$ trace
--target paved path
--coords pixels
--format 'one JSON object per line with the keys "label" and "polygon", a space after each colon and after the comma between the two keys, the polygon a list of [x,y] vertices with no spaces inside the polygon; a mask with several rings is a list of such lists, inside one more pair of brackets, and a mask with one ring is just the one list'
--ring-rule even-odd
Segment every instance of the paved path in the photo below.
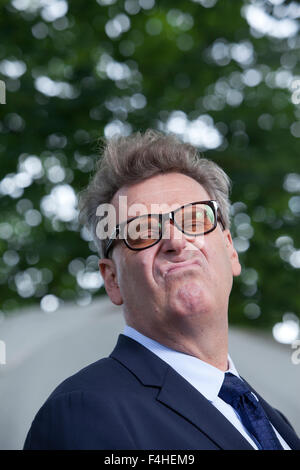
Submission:
{"label": "paved path", "polygon": [[[0,339],[6,342],[6,364],[0,366],[0,449],[21,449],[33,417],[53,389],[63,380],[83,367],[109,354],[115,345],[119,333],[123,331],[124,323],[120,308],[113,306],[107,298],[103,298],[86,307],[81,307],[69,305],[51,314],[37,310],[33,312],[26,311],[0,322]],[[231,328],[230,335],[230,353],[240,373],[244,377],[274,406],[284,412],[300,436],[300,365],[293,365],[291,361],[292,348],[276,343],[271,337],[260,332],[252,332]]]}

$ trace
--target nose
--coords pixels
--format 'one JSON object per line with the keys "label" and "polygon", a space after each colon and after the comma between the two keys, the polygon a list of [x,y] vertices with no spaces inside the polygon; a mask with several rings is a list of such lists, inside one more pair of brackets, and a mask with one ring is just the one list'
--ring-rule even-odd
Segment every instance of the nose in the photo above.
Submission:
{"label": "nose", "polygon": [[189,246],[192,250],[190,242],[194,243],[196,237],[186,235],[180,230],[175,226],[173,220],[166,220],[165,223],[161,242],[162,246],[162,251],[166,252],[170,251],[178,253],[185,249],[186,250]]}

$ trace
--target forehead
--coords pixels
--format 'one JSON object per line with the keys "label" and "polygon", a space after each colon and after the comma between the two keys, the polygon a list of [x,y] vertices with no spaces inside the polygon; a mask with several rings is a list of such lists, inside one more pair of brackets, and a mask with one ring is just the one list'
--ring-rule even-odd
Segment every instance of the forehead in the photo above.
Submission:
{"label": "forehead", "polygon": [[[205,188],[192,178],[180,173],[169,173],[157,175],[130,186],[124,186],[113,196],[112,203],[116,210],[119,222],[126,219],[129,214],[133,215],[132,210],[130,213],[130,208],[137,213],[162,212],[166,212],[187,203],[211,199]],[[155,207],[155,211],[151,210],[151,206]],[[124,206],[126,203],[126,209],[124,214]]]}

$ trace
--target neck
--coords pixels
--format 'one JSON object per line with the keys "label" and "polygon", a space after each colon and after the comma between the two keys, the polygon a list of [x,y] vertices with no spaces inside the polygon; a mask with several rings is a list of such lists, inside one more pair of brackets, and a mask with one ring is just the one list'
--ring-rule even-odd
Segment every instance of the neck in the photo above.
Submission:
{"label": "neck", "polygon": [[222,329],[211,328],[205,327],[188,329],[185,325],[175,329],[168,328],[164,330],[158,330],[154,328],[149,329],[145,329],[141,326],[128,323],[128,326],[131,326],[144,335],[167,347],[191,356],[195,357],[223,371],[228,370],[228,327],[227,323]]}

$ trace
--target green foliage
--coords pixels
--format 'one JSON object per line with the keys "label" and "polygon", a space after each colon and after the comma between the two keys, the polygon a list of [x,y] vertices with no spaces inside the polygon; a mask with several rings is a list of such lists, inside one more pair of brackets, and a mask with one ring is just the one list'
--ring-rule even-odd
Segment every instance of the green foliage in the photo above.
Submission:
{"label": "green foliage", "polygon": [[[295,2],[203,0],[162,1],[146,0],[113,0],[69,1],[67,11],[63,12],[65,1],[56,2],[52,9],[44,2],[14,0],[2,3],[0,22],[0,79],[6,83],[6,104],[0,105],[0,147],[1,169],[0,194],[1,213],[0,230],[0,306],[5,315],[21,307],[37,304],[49,293],[63,300],[75,300],[83,305],[104,292],[97,279],[97,258],[95,248],[76,220],[76,194],[87,185],[97,157],[97,139],[103,135],[110,136],[115,131],[126,133],[151,127],[177,132],[183,138],[198,144],[199,149],[222,166],[232,179],[233,222],[232,231],[243,268],[243,274],[235,283],[230,303],[230,322],[267,327],[281,320],[285,312],[300,313],[299,282],[300,253],[299,242],[300,187],[299,164],[300,111],[293,85],[299,74],[300,41],[297,35],[299,8]],[[199,116],[213,132],[211,140],[199,140],[200,125]],[[266,15],[261,23],[259,10]],[[181,124],[174,124],[176,115]]]}

